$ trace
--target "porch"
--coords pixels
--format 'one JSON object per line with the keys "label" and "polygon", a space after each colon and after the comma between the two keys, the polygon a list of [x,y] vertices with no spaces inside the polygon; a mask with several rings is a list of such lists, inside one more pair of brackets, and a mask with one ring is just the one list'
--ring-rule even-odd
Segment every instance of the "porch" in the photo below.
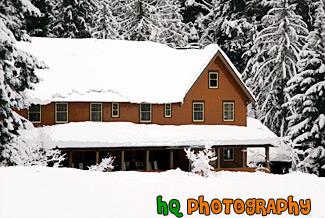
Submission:
{"label": "porch", "polygon": [[[88,170],[88,167],[97,163],[100,163],[102,159],[111,155],[115,157],[113,165],[116,167],[112,171],[157,171],[162,171],[179,168],[184,171],[189,171],[189,162],[183,149],[189,146],[182,146],[180,147],[147,147],[111,148],[83,148],[77,149],[73,148],[69,149],[70,148],[61,149],[63,153],[65,153],[67,158],[63,164],[64,167],[78,168],[79,169]],[[239,145],[237,146],[214,146],[212,147],[214,154],[218,157],[216,161],[211,161],[210,164],[214,167],[215,171],[227,170],[232,171],[238,171],[255,172],[255,168],[247,167],[247,147],[256,147],[258,146],[245,146]],[[272,145],[260,145],[259,147],[264,147],[265,151],[265,167],[270,169],[269,162],[269,147]],[[195,150],[199,151],[203,147],[191,147]]]}

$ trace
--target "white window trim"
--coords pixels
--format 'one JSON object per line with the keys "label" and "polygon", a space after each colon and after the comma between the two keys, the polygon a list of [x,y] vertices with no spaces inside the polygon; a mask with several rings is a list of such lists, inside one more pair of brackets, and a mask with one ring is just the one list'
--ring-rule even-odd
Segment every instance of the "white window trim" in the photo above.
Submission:
{"label": "white window trim", "polygon": [[[198,101],[194,101],[192,104],[192,121],[195,122],[204,122],[205,120],[205,116],[204,109],[205,111],[205,106],[204,104],[206,103]],[[203,115],[202,118],[204,119],[200,120],[194,120],[194,111],[195,113],[194,108],[194,104],[201,104],[203,105],[203,109],[202,111]]]}
{"label": "white window trim", "polygon": [[[151,123],[152,121],[152,104],[146,103],[142,103],[140,104],[140,108],[139,112],[140,110],[139,117],[140,123]],[[141,105],[143,105],[144,104],[149,104],[150,106],[150,120],[141,120],[141,111],[142,113],[141,109]]]}
{"label": "white window trim", "polygon": [[[97,103],[93,102],[95,103],[90,103],[90,121],[95,122],[102,122],[103,118],[103,113],[102,112],[103,108],[102,103]],[[95,104],[100,104],[101,106],[101,112],[100,110],[101,114],[101,120],[99,121],[93,121],[92,118],[92,105],[94,105]]]}
{"label": "white window trim", "polygon": [[[209,78],[208,77],[209,82],[208,80],[209,84],[209,88],[212,89],[218,89],[219,87],[219,72],[217,71],[210,71],[208,76]],[[211,82],[210,75],[212,74],[216,74],[217,76],[217,80],[216,78],[217,83],[216,86],[211,86],[210,83],[211,85],[210,80]]]}
{"label": "white window trim", "polygon": [[[69,119],[69,112],[68,114],[69,109],[68,107],[69,107],[68,103],[64,102],[59,102],[55,103],[55,123],[68,123]],[[65,121],[57,121],[57,111],[58,113],[57,108],[57,104],[65,104],[67,105],[67,112],[66,110],[67,116],[67,120]],[[62,112],[64,111],[59,111]]]}
{"label": "white window trim", "polygon": [[[30,112],[29,107],[28,110],[28,120],[33,123],[38,124],[36,123],[41,123],[42,121],[42,105],[38,105],[40,106],[40,113],[39,111],[40,115],[40,121],[30,121]],[[35,113],[36,112],[31,112],[31,113]]]}
{"label": "white window trim", "polygon": [[[164,110],[165,108],[164,113],[164,117],[168,118],[172,117],[172,104],[170,103],[167,103],[163,106],[165,107]],[[166,108],[167,104],[171,105],[170,106],[170,109],[168,109]],[[170,115],[167,115],[166,112],[168,110],[170,110]]]}
{"label": "white window trim", "polygon": [[[111,117],[116,118],[118,118],[120,115],[120,107],[118,102],[112,102],[111,107]],[[114,115],[113,111],[114,113],[113,105],[116,104],[117,106],[117,115]]]}
{"label": "white window trim", "polygon": [[[223,121],[226,122],[231,122],[235,121],[235,102],[233,101],[224,101],[223,104],[223,112],[222,117],[223,115]],[[225,105],[227,104],[231,104],[233,105],[233,109],[232,114],[233,112],[233,119],[225,119]]]}
{"label": "white window trim", "polygon": [[[234,161],[234,148],[223,148],[223,160],[226,161]],[[225,154],[224,156],[225,149],[231,149],[232,150],[233,158],[231,159],[225,159]]]}

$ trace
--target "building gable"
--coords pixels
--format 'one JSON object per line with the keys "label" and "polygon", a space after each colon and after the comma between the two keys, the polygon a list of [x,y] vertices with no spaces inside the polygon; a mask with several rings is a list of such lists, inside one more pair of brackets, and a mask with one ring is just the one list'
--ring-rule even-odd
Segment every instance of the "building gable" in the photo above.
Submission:
{"label": "building gable", "polygon": [[[245,94],[247,103],[251,102],[255,105],[256,101],[253,95],[249,90],[242,80],[238,72],[224,52],[220,49],[219,49],[211,59],[201,73],[194,82],[193,82],[185,96],[184,99],[185,100],[194,87],[195,87],[200,79],[200,78],[205,77],[205,81],[203,82],[208,82],[206,73],[207,75],[210,71],[214,71],[217,70],[222,67],[223,69],[224,74],[229,81],[229,83],[231,79],[231,82],[234,88],[240,88],[240,92],[242,92]],[[230,75],[233,79],[229,78]]]}
{"label": "building gable", "polygon": [[[250,93],[240,79],[237,74],[232,68],[221,52],[218,51],[210,61],[191,87],[184,98],[183,107],[189,109],[186,116],[190,117],[189,110],[192,110],[191,105],[193,101],[204,101],[204,106],[205,120],[201,124],[233,125],[246,126],[246,105],[251,102],[255,103],[255,99]],[[229,122],[224,121],[224,102],[231,102],[234,106],[234,117],[233,121]],[[218,88],[209,88],[209,74],[212,72],[217,72],[218,76]]]}

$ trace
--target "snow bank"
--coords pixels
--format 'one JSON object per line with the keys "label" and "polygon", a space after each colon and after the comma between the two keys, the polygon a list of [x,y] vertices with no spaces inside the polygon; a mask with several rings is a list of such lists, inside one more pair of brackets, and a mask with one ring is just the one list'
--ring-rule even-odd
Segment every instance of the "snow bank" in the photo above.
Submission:
{"label": "snow bank", "polygon": [[[278,140],[277,136],[260,122],[252,118],[248,118],[248,127],[225,125],[183,125],[179,126],[169,125],[141,124],[137,124],[126,122],[83,122],[62,124],[51,126],[40,127],[51,134],[51,136],[59,148],[102,147],[131,147],[166,146],[203,146],[207,144],[216,145],[263,145],[267,144],[276,145]],[[26,137],[35,137],[38,133],[37,129],[23,130],[20,132]]]}
{"label": "snow bank", "polygon": [[143,42],[93,39],[69,39],[47,38],[32,38],[32,43],[24,42],[18,42],[18,47],[33,54],[37,57],[45,61],[50,68],[46,70],[37,70],[36,73],[43,81],[36,85],[34,91],[28,91],[27,95],[30,97],[33,103],[47,104],[51,101],[77,101],[126,102],[139,103],[143,102],[152,103],[163,103],[182,102],[187,92],[207,65],[213,56],[219,51],[223,54],[240,79],[239,74],[225,54],[216,44],[207,46],[204,50],[192,49],[176,50],[161,44],[150,42]]}
{"label": "snow bank", "polygon": [[[188,174],[179,170],[171,170],[163,173],[117,172],[104,173],[65,168],[25,167],[8,167],[0,169],[0,217],[5,218],[105,218],[109,217],[116,218],[144,218],[165,217],[157,214],[156,197],[162,194],[164,202],[173,199],[178,199],[182,205],[179,211],[183,212],[185,218],[198,218],[207,217],[196,212],[189,216],[186,212],[188,198],[198,199],[198,196],[203,195],[205,201],[210,202],[215,198],[221,199],[228,198],[245,200],[249,198],[263,198],[264,200],[282,198],[286,199],[289,195],[293,196],[295,201],[302,199],[311,199],[311,212],[307,215],[301,215],[297,217],[324,218],[325,211],[324,207],[325,185],[325,180],[314,175],[299,173],[293,173],[285,175],[276,175],[261,173],[231,172],[218,172],[216,177],[205,178],[195,175]],[[209,216],[213,217],[263,217],[259,215],[249,216],[245,214],[236,215],[232,206],[230,215],[221,214]],[[281,215],[267,215],[268,218],[296,217],[286,212]],[[177,217],[171,214],[167,217]]]}

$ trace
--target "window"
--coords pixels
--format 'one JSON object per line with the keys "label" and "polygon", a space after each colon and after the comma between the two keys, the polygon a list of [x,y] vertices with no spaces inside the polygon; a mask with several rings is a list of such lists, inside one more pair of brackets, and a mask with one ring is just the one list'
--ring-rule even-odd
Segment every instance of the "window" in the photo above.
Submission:
{"label": "window", "polygon": [[204,102],[193,102],[193,122],[204,122]]}
{"label": "window", "polygon": [[119,103],[112,103],[111,107],[112,109],[112,115],[110,116],[117,118],[115,117],[119,117]]}
{"label": "window", "polygon": [[102,103],[91,103],[90,106],[90,120],[93,121],[101,122],[102,120]]}
{"label": "window", "polygon": [[234,121],[234,102],[223,102],[223,121]]}
{"label": "window", "polygon": [[218,88],[218,72],[209,72],[209,88]]}
{"label": "window", "polygon": [[140,122],[151,122],[151,104],[140,104]]}
{"label": "window", "polygon": [[28,112],[28,119],[33,123],[41,123],[41,105],[31,105]]}
{"label": "window", "polygon": [[55,106],[55,122],[58,123],[67,123],[68,121],[68,103],[56,103]]}
{"label": "window", "polygon": [[165,117],[172,117],[172,113],[171,115],[172,111],[171,113],[172,109],[172,105],[170,103],[166,103],[168,104],[165,104]]}
{"label": "window", "polygon": [[227,149],[223,149],[224,157],[224,161],[230,161],[234,160],[234,149],[232,148],[225,148]]}

